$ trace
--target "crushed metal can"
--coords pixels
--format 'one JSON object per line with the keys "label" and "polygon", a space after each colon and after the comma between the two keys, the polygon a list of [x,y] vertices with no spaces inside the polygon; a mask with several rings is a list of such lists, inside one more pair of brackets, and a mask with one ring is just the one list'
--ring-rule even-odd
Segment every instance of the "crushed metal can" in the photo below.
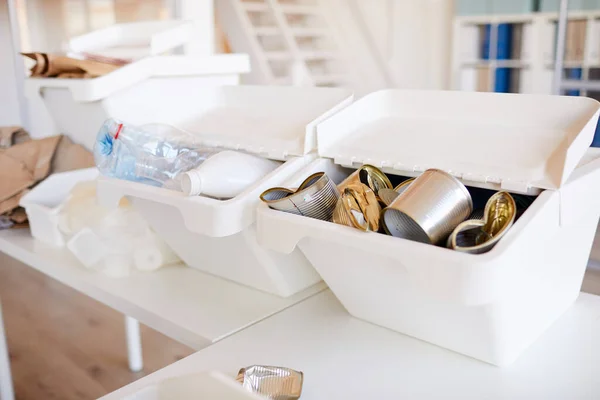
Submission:
{"label": "crushed metal can", "polygon": [[379,221],[381,209],[374,192],[367,186],[363,184],[354,184],[344,188],[333,214],[332,221],[335,223],[356,228],[363,231],[372,231],[377,232],[379,229]]}
{"label": "crushed metal can", "polygon": [[272,366],[253,365],[245,368],[241,368],[236,379],[246,390],[263,396],[272,400],[295,400],[300,398],[302,389],[303,377],[303,373],[289,368]]}
{"label": "crushed metal can", "polygon": [[473,219],[465,221],[457,226],[449,238],[449,247],[455,250],[472,254],[480,254],[491,250],[506,233],[514,223],[517,211],[517,205],[510,193],[502,191],[494,194],[487,202],[484,212],[483,219]]}
{"label": "crushed metal can", "polygon": [[363,165],[338,185],[338,190],[342,193],[346,187],[358,184],[363,184],[370,188],[375,194],[379,201],[379,189],[392,189],[393,187],[387,175],[378,168],[371,165]]}
{"label": "crushed metal can", "polygon": [[322,220],[330,221],[337,203],[340,195],[334,182],[330,180],[325,173],[320,172],[307,177],[297,190],[278,187],[268,189],[260,195],[260,199],[272,209]]}

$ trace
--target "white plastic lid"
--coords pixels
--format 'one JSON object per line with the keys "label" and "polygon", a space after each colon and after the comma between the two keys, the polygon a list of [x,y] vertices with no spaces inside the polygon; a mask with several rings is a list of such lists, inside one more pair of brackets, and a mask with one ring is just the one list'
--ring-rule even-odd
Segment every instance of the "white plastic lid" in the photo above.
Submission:
{"label": "white plastic lid", "polygon": [[193,26],[190,21],[170,20],[163,21],[146,21],[117,24],[72,38],[67,45],[69,52],[82,53],[89,53],[101,56],[133,60],[152,55],[157,55],[187,43],[191,39]]}
{"label": "white plastic lid", "polygon": [[219,147],[235,150],[242,150],[276,160],[284,160],[294,156],[302,156],[317,149],[316,130],[317,124],[352,102],[352,93],[349,89],[306,87],[249,86],[223,86],[221,87],[201,87],[193,88],[186,95],[186,102],[176,109],[165,110],[159,106],[154,109],[144,108],[142,118],[152,114],[156,120],[195,134],[203,144],[212,147]]}
{"label": "white plastic lid", "polygon": [[371,164],[398,175],[415,175],[429,168],[442,169],[466,181],[494,184],[508,190],[525,193],[534,188],[549,189],[558,188],[564,183],[592,142],[600,107],[600,103],[590,98],[557,96],[440,91],[384,90],[366,96],[318,126],[319,156],[335,159],[336,164],[355,167],[364,164]]}
{"label": "white plastic lid", "polygon": [[[159,56],[147,57],[119,68],[112,72],[103,76],[91,79],[29,78],[25,80],[25,93],[28,98],[37,99],[45,88],[61,88],[68,89],[76,102],[88,102],[100,100],[152,78],[189,78],[206,76],[240,74],[247,73],[250,69],[249,57],[245,54],[219,54],[207,56]],[[187,81],[186,91],[198,90],[198,86],[190,87],[191,81]],[[171,82],[162,82],[166,85],[171,84],[176,85],[180,79],[175,79]]]}

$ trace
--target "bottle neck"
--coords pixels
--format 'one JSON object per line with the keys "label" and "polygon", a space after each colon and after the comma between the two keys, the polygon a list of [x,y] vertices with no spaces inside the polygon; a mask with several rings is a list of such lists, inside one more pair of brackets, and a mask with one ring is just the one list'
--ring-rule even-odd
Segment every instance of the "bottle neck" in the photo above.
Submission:
{"label": "bottle neck", "polygon": [[189,196],[196,196],[202,194],[202,176],[200,171],[196,170],[191,170],[181,175],[181,187],[184,193]]}

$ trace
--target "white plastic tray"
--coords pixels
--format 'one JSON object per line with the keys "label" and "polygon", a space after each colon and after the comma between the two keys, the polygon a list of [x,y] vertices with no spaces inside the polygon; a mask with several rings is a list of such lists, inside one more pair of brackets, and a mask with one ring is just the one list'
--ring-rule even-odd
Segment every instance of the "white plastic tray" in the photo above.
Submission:
{"label": "white plastic tray", "polygon": [[128,23],[118,24],[75,37],[68,41],[68,51],[76,53],[89,53],[109,57],[134,60],[151,55],[157,55],[185,44],[191,39],[192,25],[189,21],[143,21]]}
{"label": "white plastic tray", "polygon": [[[75,102],[91,102],[103,99],[119,91],[151,78],[184,77],[211,75],[241,74],[249,71],[249,60],[246,54],[228,54],[226,55],[215,55],[207,57],[185,56],[162,56],[148,57],[124,66],[106,75],[92,79],[27,78],[25,84],[25,92],[28,97],[34,98],[39,95],[42,90],[49,88],[67,88]],[[171,102],[178,98],[170,98]],[[187,90],[194,90],[191,86]]]}
{"label": "white plastic tray", "polygon": [[99,171],[95,168],[84,169],[55,174],[51,175],[29,192],[20,200],[20,204],[25,210],[27,214],[31,231],[33,237],[44,242],[57,246],[65,246],[64,238],[58,227],[58,214],[60,210],[60,205],[66,200],[74,186],[80,182],[93,180],[97,178]]}
{"label": "white plastic tray", "polygon": [[25,82],[25,93],[31,103],[32,123],[31,134],[36,137],[41,137],[59,133],[68,135],[73,140],[91,149],[99,126],[109,117],[117,118],[140,124],[155,122],[154,115],[146,110],[160,110],[161,115],[176,113],[181,109],[189,109],[192,105],[185,103],[187,96],[191,93],[201,91],[207,87],[238,84],[240,75],[250,70],[249,56],[242,54],[227,54],[203,57],[181,56],[163,56],[149,57],[120,68],[104,76],[92,79],[27,78]]}
{"label": "white plastic tray", "polygon": [[189,198],[177,192],[114,179],[100,179],[98,186],[99,199],[103,205],[115,206],[123,196],[127,197],[182,260],[192,267],[280,296],[288,296],[320,281],[319,276],[298,250],[285,257],[257,246],[254,220],[260,193],[269,188],[280,185],[315,157],[310,152],[316,148],[316,125],[352,102],[351,93],[345,89],[242,86],[236,87],[206,88],[202,91],[188,93],[184,105],[176,112],[167,113],[159,108],[140,110],[140,114],[149,112],[160,122],[183,128],[197,135],[208,146],[245,150],[271,159],[285,160],[282,166],[233,199],[222,201],[200,196]]}

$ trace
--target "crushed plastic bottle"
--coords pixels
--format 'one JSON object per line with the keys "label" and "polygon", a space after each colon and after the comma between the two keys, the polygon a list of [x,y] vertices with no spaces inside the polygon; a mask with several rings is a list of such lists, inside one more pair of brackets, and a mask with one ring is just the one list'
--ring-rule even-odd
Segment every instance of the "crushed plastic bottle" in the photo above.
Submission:
{"label": "crushed plastic bottle", "polygon": [[167,125],[154,124],[138,127],[113,119],[109,119],[103,124],[98,133],[94,147],[94,156],[96,164],[101,173],[107,176],[173,189],[179,188],[174,178],[178,175],[197,167],[209,157],[219,152],[217,149],[201,146],[196,137],[192,134]]}

